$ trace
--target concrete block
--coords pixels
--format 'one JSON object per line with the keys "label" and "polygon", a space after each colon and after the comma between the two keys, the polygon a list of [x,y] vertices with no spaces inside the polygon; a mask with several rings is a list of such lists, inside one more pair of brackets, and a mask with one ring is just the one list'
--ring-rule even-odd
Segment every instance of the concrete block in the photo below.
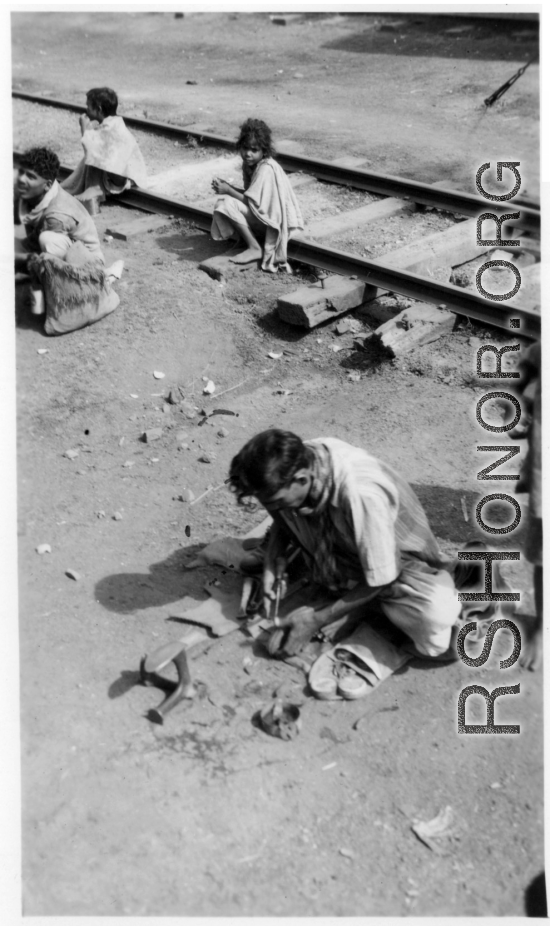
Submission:
{"label": "concrete block", "polygon": [[384,323],[371,336],[378,339],[395,357],[401,356],[418,347],[436,340],[443,335],[452,332],[457,317],[450,312],[425,303],[418,303],[400,312],[396,317]]}
{"label": "concrete block", "polygon": [[320,282],[310,286],[303,286],[291,293],[277,300],[278,314],[280,318],[288,323],[310,328],[363,304],[370,299],[374,299],[379,292],[378,288],[357,280],[351,280],[336,275],[323,280],[324,286]]}
{"label": "concrete block", "polygon": [[133,219],[127,222],[121,222],[116,225],[111,226],[106,230],[106,234],[110,235],[114,238],[126,241],[137,236],[160,228],[170,224],[170,219],[166,216],[161,216],[151,213],[139,218]]}
{"label": "concrete block", "polygon": [[382,258],[375,259],[373,263],[383,266],[389,266],[394,269],[404,269],[423,275],[431,273],[439,269],[454,267],[479,256],[479,248],[477,244],[476,223],[475,218],[461,222],[446,229],[445,231],[421,238],[420,240],[395,251],[384,254]]}
{"label": "concrete block", "polygon": [[307,225],[302,236],[317,239],[337,235],[400,213],[413,211],[411,204],[402,199],[389,197],[368,204],[362,207],[325,218]]}

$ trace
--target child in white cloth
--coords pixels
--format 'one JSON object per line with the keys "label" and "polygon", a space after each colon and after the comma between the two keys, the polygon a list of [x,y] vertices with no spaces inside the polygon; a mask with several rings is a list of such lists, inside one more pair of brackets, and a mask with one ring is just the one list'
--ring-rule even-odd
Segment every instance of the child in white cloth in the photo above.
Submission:
{"label": "child in white cloth", "polygon": [[212,184],[213,188],[222,197],[216,202],[211,231],[214,240],[233,238],[244,241],[246,249],[231,259],[236,265],[260,261],[263,270],[275,273],[279,268],[290,271],[287,259],[287,242],[294,232],[303,229],[303,220],[300,208],[291,185],[285,173],[275,159],[270,129],[263,120],[249,119],[242,125],[236,146],[242,156],[244,189],[238,189],[222,179],[215,179]]}
{"label": "child in white cloth", "polygon": [[127,128],[122,117],[117,115],[118,97],[114,90],[107,87],[92,88],[86,95],[87,113],[79,116],[84,157],[70,176],[61,184],[62,188],[82,202],[91,214],[99,213],[99,204],[109,195],[118,195],[133,184],[143,188],[147,183],[146,167],[137,142]]}

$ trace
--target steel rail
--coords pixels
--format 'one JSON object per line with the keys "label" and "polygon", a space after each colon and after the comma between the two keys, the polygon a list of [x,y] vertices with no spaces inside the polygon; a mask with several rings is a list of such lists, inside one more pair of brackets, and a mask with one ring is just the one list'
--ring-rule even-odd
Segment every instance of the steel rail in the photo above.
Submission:
{"label": "steel rail", "polygon": [[[471,217],[475,217],[484,212],[493,212],[500,215],[520,210],[520,219],[507,221],[507,226],[518,226],[540,235],[540,210],[534,204],[526,206],[523,199],[521,205],[510,200],[504,204],[499,204],[465,192],[444,189],[425,183],[357,168],[353,169],[337,166],[333,162],[280,152],[276,157],[283,168],[291,172],[305,172],[325,181],[373,192],[379,195],[394,196],[414,202]],[[224,136],[180,126],[125,115],[124,120],[128,126],[174,138],[191,137],[210,145],[235,151],[235,141]],[[11,91],[14,98],[80,113],[86,112],[85,106],[19,91]]]}
{"label": "steel rail", "polygon": [[[488,300],[477,294],[447,283],[443,283],[406,271],[393,268],[382,260],[374,259],[370,260],[345,252],[325,247],[303,237],[295,237],[289,240],[287,250],[289,258],[319,269],[358,279],[382,289],[437,305],[443,305],[452,312],[508,330],[510,317],[520,318],[521,328],[517,333],[532,339],[541,338],[541,316],[531,309],[512,306]],[[203,230],[210,231],[212,214],[206,209],[134,187],[117,196],[117,200],[129,206],[153,213],[181,218],[191,222]],[[62,167],[59,176],[64,177],[70,173],[70,168]],[[20,153],[14,151],[14,162],[18,161]]]}

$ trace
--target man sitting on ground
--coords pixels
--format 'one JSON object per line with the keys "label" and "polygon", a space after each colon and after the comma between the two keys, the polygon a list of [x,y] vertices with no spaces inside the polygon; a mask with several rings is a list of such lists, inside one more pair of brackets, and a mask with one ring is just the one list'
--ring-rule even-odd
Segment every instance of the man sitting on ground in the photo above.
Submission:
{"label": "man sitting on ground", "polygon": [[36,315],[45,315],[45,333],[58,334],[77,329],[96,321],[114,310],[119,303],[119,297],[111,288],[111,278],[120,274],[113,269],[105,271],[98,233],[92,218],[83,206],[72,196],[61,188],[57,180],[60,165],[57,155],[49,149],[36,147],[28,150],[20,158],[15,189],[15,224],[24,230],[24,235],[15,236],[15,272],[31,282],[31,311]]}
{"label": "man sitting on ground", "polygon": [[376,599],[382,611],[389,620],[407,634],[414,644],[413,652],[419,656],[457,659],[455,644],[460,607],[450,565],[441,554],[421,504],[407,482],[390,467],[364,451],[335,438],[321,438],[304,442],[292,432],[272,429],[253,437],[231,461],[230,484],[240,503],[246,498],[254,496],[273,517],[263,568],[264,597],[268,612],[273,598],[277,559],[284,555],[290,539],[301,548],[311,568],[312,580],[326,592],[326,602],[320,607],[298,607],[282,623],[289,630],[283,649],[289,655],[297,654],[322,627]]}

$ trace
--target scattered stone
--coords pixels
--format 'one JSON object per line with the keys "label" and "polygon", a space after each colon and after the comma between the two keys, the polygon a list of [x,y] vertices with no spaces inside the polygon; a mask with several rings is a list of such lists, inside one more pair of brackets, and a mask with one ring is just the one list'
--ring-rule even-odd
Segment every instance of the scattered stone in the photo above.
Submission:
{"label": "scattered stone", "polygon": [[198,457],[198,461],[201,462],[211,464],[216,458],[216,454],[209,452],[204,452]]}
{"label": "scattered stone", "polygon": [[130,397],[134,399],[135,399],[139,398],[138,394],[130,394]]}
{"label": "scattered stone", "polygon": [[185,401],[181,405],[181,410],[185,416],[185,417],[189,419],[193,419],[197,417],[197,411],[196,407],[189,402]]}
{"label": "scattered stone", "polygon": [[186,488],[182,492],[176,499],[183,502],[191,502],[195,499],[195,495],[191,490]]}
{"label": "scattered stone", "polygon": [[217,436],[224,438],[228,436],[229,436],[229,431],[224,427],[220,427],[217,432]]}
{"label": "scattered stone", "polygon": [[493,782],[490,786],[491,789],[499,789],[503,786],[499,783],[501,782],[495,781],[497,782]]}
{"label": "scattered stone", "polygon": [[128,461],[130,460],[123,462],[122,466],[126,468],[129,468],[135,465],[135,461]]}
{"label": "scattered stone", "polygon": [[213,381],[209,379],[203,389],[203,394],[205,394],[212,395],[215,391],[216,387]]}
{"label": "scattered stone", "polygon": [[157,379],[161,379],[165,378],[165,373],[158,371],[154,371],[153,374],[154,378]]}
{"label": "scattered stone", "polygon": [[153,428],[143,432],[142,437],[143,442],[150,443],[161,438],[163,433],[162,428]]}
{"label": "scattered stone", "polygon": [[40,555],[41,555],[52,552],[51,547],[49,544],[45,543],[41,544],[36,547],[36,552]]}
{"label": "scattered stone", "polygon": [[123,519],[123,516],[121,512],[117,511],[113,514],[112,519],[118,521],[119,521]]}
{"label": "scattered stone", "polygon": [[356,319],[344,319],[339,322],[336,326],[335,331],[338,335],[342,335],[350,332],[356,334],[362,330],[362,324]]}
{"label": "scattered stone", "polygon": [[74,570],[70,569],[69,569],[65,571],[65,575],[70,578],[78,582],[81,578],[81,574]]}
{"label": "scattered stone", "polygon": [[69,449],[62,455],[65,457],[69,459],[69,460],[73,460],[77,458],[79,455],[79,451],[75,449]]}
{"label": "scattered stone", "polygon": [[270,358],[274,360],[279,359],[284,355],[282,353],[270,352],[266,355]]}
{"label": "scattered stone", "polygon": [[347,848],[343,847],[339,849],[339,854],[346,858],[353,860],[355,857],[355,853],[351,850]]}
{"label": "scattered stone", "polygon": [[356,382],[360,381],[361,377],[361,375],[359,371],[352,371],[350,372],[349,372],[347,377],[349,381]]}
{"label": "scattered stone", "polygon": [[79,470],[76,470],[76,474],[81,476],[86,475],[86,471],[81,469],[77,469]]}
{"label": "scattered stone", "polygon": [[41,348],[43,349],[37,349],[37,353],[41,355],[47,354],[49,351],[49,349]]}

